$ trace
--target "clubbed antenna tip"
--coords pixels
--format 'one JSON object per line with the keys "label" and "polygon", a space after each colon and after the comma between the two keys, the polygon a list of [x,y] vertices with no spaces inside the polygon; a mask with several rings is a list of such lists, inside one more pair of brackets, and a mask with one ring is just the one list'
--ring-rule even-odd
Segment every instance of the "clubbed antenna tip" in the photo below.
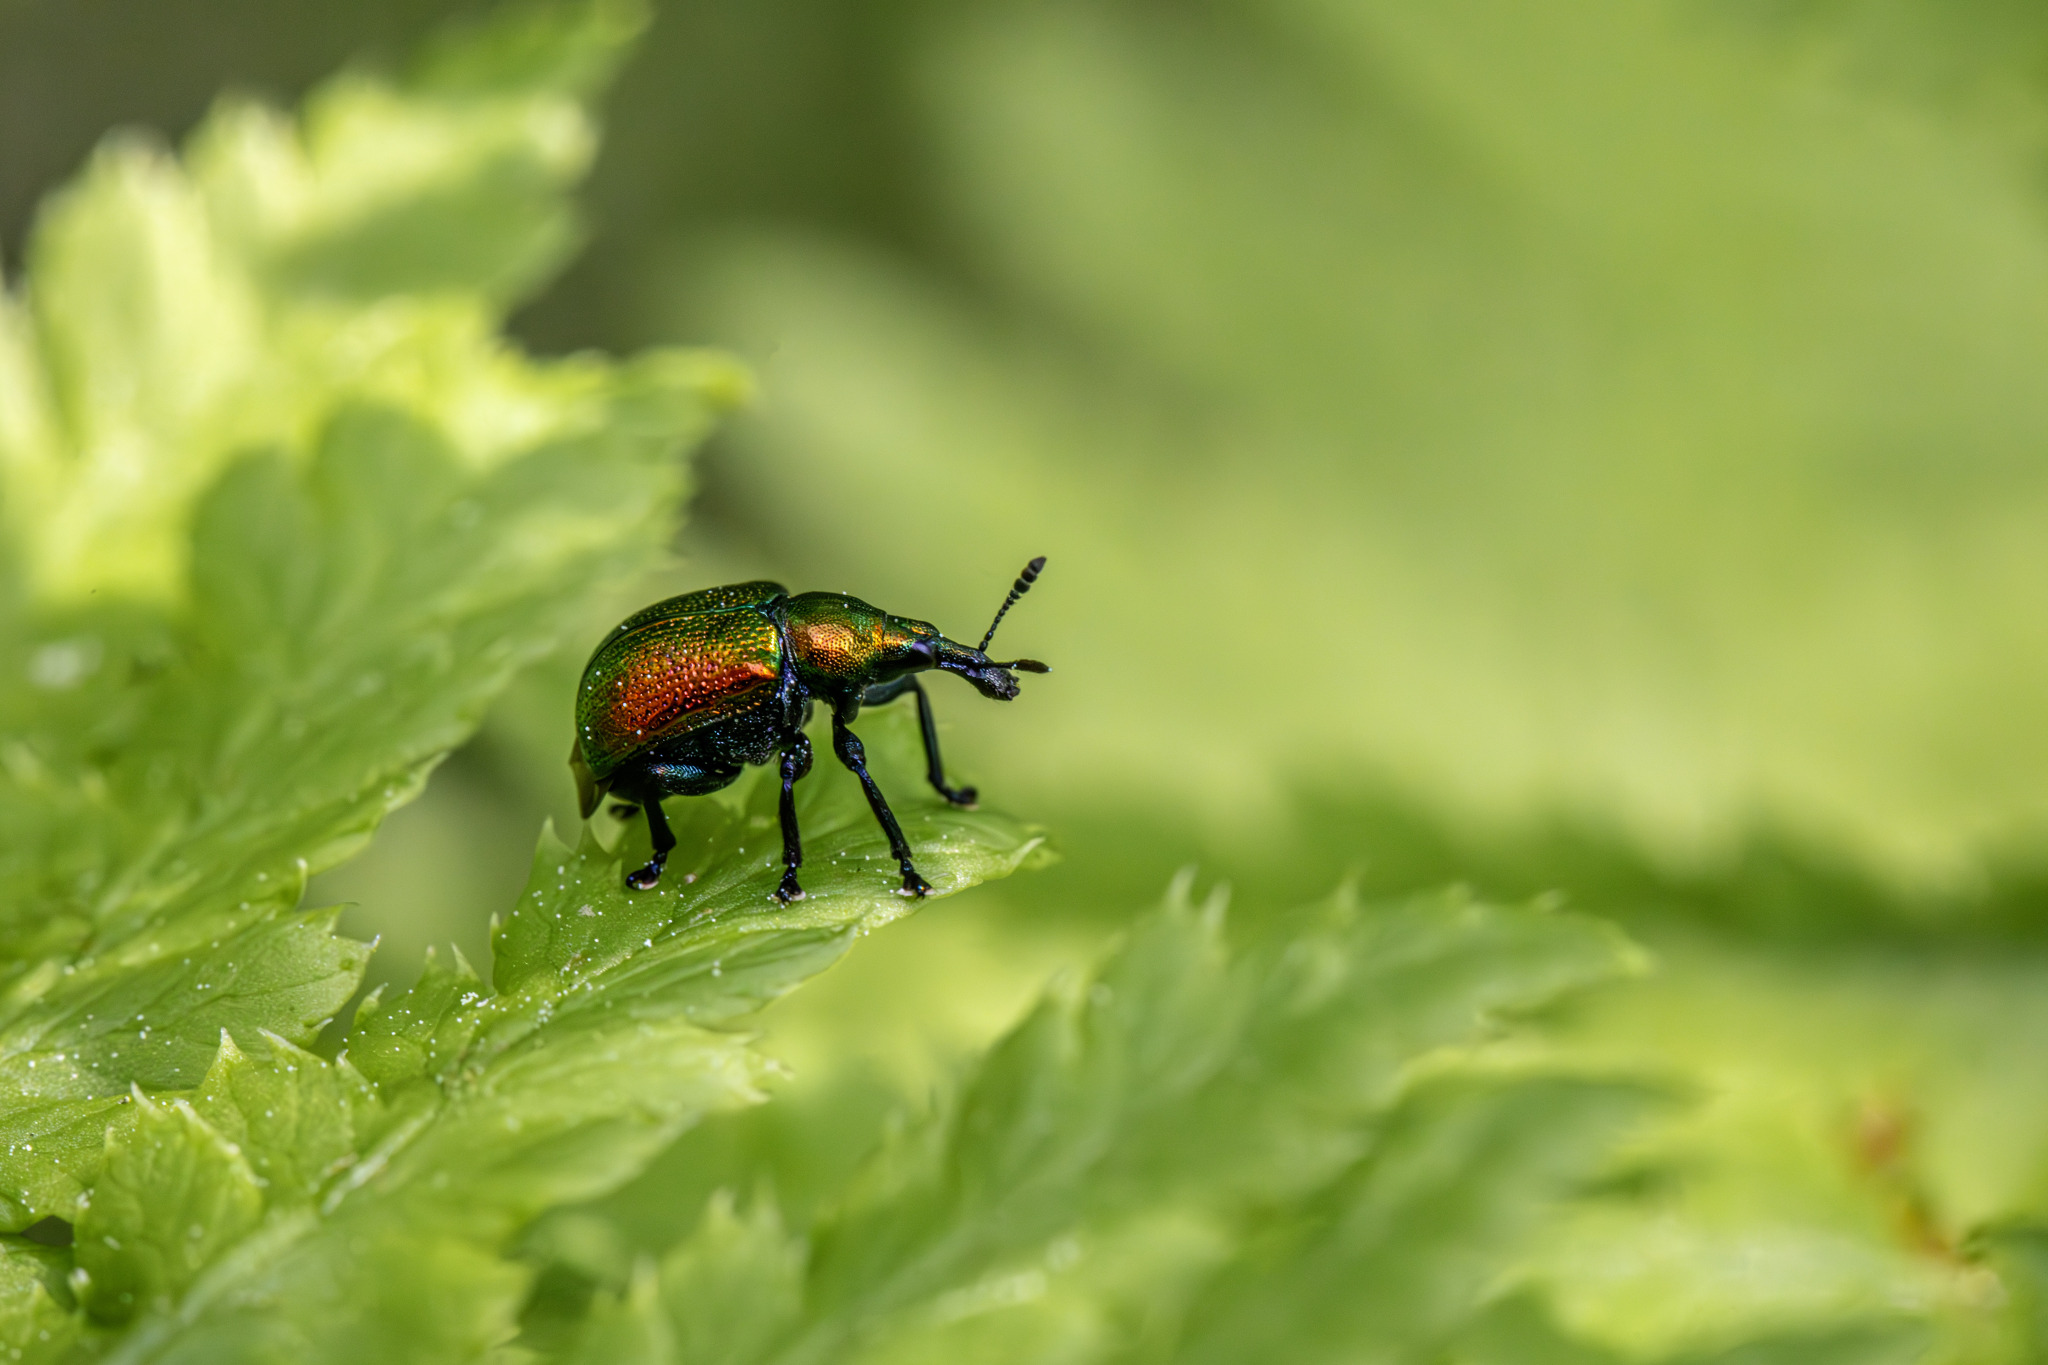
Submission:
{"label": "clubbed antenna tip", "polygon": [[998,627],[1006,614],[1017,601],[1030,590],[1046,563],[1044,555],[1031,560],[1022,571],[997,612],[988,630],[978,648],[978,652],[985,653]]}

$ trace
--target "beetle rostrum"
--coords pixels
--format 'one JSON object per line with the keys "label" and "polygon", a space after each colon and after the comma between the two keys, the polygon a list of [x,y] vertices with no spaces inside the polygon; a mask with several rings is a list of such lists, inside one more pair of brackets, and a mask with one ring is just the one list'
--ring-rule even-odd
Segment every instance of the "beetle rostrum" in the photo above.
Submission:
{"label": "beetle rostrum", "polygon": [[932,888],[917,871],[898,823],[866,766],[864,748],[849,726],[863,707],[915,696],[930,785],[954,806],[972,807],[977,791],[949,786],[945,779],[930,700],[916,675],[934,670],[962,677],[988,698],[1007,701],[1019,694],[1016,672],[1049,673],[1048,665],[1029,659],[992,661],[985,652],[1006,612],[1028,591],[1046,562],[1039,556],[1022,571],[978,647],[952,641],[927,622],[894,616],[846,594],[816,592],[793,595],[776,582],[759,581],[712,588],[664,600],[629,616],[609,633],[586,665],[576,701],[577,737],[569,757],[586,820],[609,793],[624,817],[644,809],[653,850],[649,863],[625,875],[628,888],[654,888],[676,841],[660,804],[666,796],[708,794],[730,785],[747,765],[780,762],[784,875],[773,897],[786,903],[804,896],[797,875],[803,856],[794,803],[794,785],[810,770],[813,752],[803,729],[816,702],[831,708],[834,753],[858,778],[902,872],[901,894],[919,898]]}

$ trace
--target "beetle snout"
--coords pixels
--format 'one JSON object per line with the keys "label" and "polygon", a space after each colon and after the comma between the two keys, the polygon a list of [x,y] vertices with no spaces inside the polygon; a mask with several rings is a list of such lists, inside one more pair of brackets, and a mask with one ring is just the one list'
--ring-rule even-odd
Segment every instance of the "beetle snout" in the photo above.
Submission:
{"label": "beetle snout", "polygon": [[937,648],[938,666],[941,670],[958,675],[970,683],[984,696],[997,700],[1012,700],[1018,695],[1019,685],[1010,665],[990,659],[980,651],[951,641],[941,641]]}

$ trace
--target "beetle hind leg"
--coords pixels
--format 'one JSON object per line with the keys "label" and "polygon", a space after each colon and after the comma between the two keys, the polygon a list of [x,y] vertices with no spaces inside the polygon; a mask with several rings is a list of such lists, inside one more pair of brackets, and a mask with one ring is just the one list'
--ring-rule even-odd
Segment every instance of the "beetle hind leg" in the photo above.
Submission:
{"label": "beetle hind leg", "polygon": [[794,784],[809,772],[812,765],[812,750],[808,739],[799,732],[781,754],[781,773],[780,821],[783,840],[783,873],[781,882],[771,897],[785,905],[805,897],[796,873],[802,862],[801,838],[794,804]]}
{"label": "beetle hind leg", "polygon": [[625,875],[625,883],[632,890],[649,890],[658,884],[667,859],[677,842],[667,821],[658,795],[645,801],[643,806],[647,819],[652,847],[652,857],[646,865]]}

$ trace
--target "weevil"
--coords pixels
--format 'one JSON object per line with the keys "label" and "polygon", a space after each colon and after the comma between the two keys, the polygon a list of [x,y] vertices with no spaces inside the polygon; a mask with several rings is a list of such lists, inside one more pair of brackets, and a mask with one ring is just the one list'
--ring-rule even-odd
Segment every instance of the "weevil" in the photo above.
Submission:
{"label": "weevil", "polygon": [[931,703],[917,675],[933,669],[963,677],[987,698],[1008,701],[1020,691],[1014,672],[1048,673],[1050,667],[1033,659],[994,661],[985,653],[1005,615],[1032,586],[1046,563],[1040,556],[1024,567],[977,647],[952,641],[927,622],[894,616],[850,595],[822,592],[792,594],[775,582],[757,581],[706,589],[660,601],[630,616],[606,635],[585,666],[576,701],[577,736],[569,756],[585,820],[610,795],[623,819],[644,810],[652,847],[652,859],[624,876],[629,889],[655,887],[676,841],[661,805],[667,796],[709,794],[733,783],[746,766],[780,761],[783,874],[773,898],[785,903],[803,898],[798,872],[803,860],[793,789],[812,767],[812,747],[804,731],[816,703],[831,709],[834,754],[858,779],[902,873],[901,895],[919,898],[932,889],[917,870],[899,824],[867,767],[863,745],[850,727],[862,707],[915,697],[930,785],[953,806],[973,807],[978,793],[946,782]]}

